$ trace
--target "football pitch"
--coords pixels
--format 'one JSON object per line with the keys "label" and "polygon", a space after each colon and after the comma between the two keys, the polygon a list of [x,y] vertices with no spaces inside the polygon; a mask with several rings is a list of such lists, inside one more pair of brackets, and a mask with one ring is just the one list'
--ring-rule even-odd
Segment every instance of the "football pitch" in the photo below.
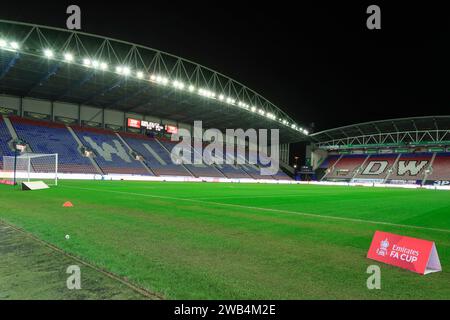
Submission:
{"label": "football pitch", "polygon": [[[59,186],[43,191],[23,192],[8,186],[0,185],[0,220],[17,227],[69,254],[166,299],[450,299],[450,193],[446,191],[294,185],[188,183],[105,181],[61,181]],[[435,241],[444,271],[424,276],[369,260],[365,258],[375,230],[390,232]],[[20,286],[21,273],[26,273],[27,285],[35,288],[40,285],[43,290],[60,290],[42,280],[42,272],[29,260],[30,268],[17,268],[17,284],[8,288],[7,296],[27,298],[27,292]],[[381,290],[367,290],[367,267],[374,264],[381,266]],[[15,260],[14,255],[0,269],[0,285],[4,283],[6,269],[11,273]],[[52,254],[34,255],[38,260],[53,259]],[[63,208],[62,204],[68,200],[74,204],[74,208]],[[135,298],[134,294],[117,294],[119,298]],[[110,290],[121,290],[119,286]],[[87,298],[97,298],[88,294]]]}

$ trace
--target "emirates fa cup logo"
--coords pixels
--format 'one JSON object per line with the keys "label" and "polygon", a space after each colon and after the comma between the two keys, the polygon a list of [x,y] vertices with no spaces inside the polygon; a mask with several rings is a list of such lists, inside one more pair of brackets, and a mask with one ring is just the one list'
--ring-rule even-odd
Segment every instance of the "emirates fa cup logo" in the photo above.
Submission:
{"label": "emirates fa cup logo", "polygon": [[389,246],[389,242],[387,238],[386,239],[380,242],[380,248],[377,249],[376,254],[380,256],[386,256],[387,254],[387,250]]}

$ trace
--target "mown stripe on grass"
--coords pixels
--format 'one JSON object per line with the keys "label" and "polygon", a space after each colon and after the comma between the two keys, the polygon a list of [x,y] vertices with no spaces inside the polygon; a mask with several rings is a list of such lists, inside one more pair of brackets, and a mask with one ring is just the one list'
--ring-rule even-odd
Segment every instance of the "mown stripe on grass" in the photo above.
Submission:
{"label": "mown stripe on grass", "polygon": [[178,201],[182,201],[194,203],[214,205],[245,209],[265,211],[265,212],[282,213],[295,215],[309,217],[342,221],[349,222],[364,223],[378,225],[383,225],[404,228],[409,228],[421,230],[435,231],[436,232],[450,233],[450,230],[446,229],[435,228],[411,225],[386,222],[352,218],[325,215],[308,213],[287,210],[268,208],[241,205],[194,199],[182,198],[168,196],[156,195],[122,191],[91,188],[75,187],[64,186],[64,188],[75,189],[89,191],[113,193],[118,194],[138,196],[171,200]]}

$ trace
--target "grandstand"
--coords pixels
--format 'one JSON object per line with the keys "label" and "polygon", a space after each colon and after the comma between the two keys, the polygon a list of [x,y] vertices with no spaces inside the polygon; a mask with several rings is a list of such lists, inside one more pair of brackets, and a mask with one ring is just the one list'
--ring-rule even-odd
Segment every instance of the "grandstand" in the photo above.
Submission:
{"label": "grandstand", "polygon": [[[286,174],[281,172],[274,176],[262,176],[257,165],[237,165],[226,164],[225,152],[216,156],[222,156],[224,164],[219,165],[195,164],[183,164],[180,159],[173,161],[171,153],[176,144],[163,138],[151,138],[141,134],[117,132],[109,130],[77,126],[67,126],[62,124],[18,117],[14,116],[0,117],[2,155],[12,155],[12,136],[15,136],[27,145],[27,152],[46,154],[59,154],[59,172],[68,174],[160,176],[182,176],[198,178],[202,177],[232,179],[256,179],[288,180],[292,179]],[[11,133],[5,123],[11,123]],[[84,151],[91,151],[86,155]],[[191,155],[195,152],[193,148]]]}
{"label": "grandstand", "polygon": [[420,185],[431,184],[449,184],[450,180],[449,170],[450,148],[450,116],[436,116],[434,117],[422,117],[371,122],[329,130],[310,135],[314,142],[313,150],[311,154],[315,167],[321,174],[320,181],[404,184],[416,184]]}
{"label": "grandstand", "polygon": [[[0,90],[0,158],[13,154],[13,141],[18,139],[27,145],[26,153],[59,154],[59,172],[68,175],[104,176],[115,177],[176,177],[260,181],[293,181],[292,169],[289,165],[289,144],[308,139],[308,131],[299,125],[278,107],[257,93],[231,78],[191,61],[151,48],[95,35],[43,26],[0,20]],[[171,157],[175,142],[171,142],[172,135],[182,129],[194,132],[193,122],[202,120],[203,128],[228,129],[279,129],[282,149],[280,159],[284,169],[273,176],[261,175],[261,161],[252,165],[245,159],[242,164],[225,162],[236,155],[220,149],[214,157],[224,159],[224,164],[195,164]],[[189,155],[182,155],[184,160],[192,160],[195,151],[193,147]],[[248,144],[245,149],[254,148]]]}

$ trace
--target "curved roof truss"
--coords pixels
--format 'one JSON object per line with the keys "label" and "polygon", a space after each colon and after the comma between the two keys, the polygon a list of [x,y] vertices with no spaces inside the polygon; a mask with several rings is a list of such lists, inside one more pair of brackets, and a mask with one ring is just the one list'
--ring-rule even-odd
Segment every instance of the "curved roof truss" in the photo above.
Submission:
{"label": "curved roof truss", "polygon": [[360,147],[404,146],[405,145],[412,146],[426,144],[433,145],[450,145],[450,116],[429,116],[427,117],[418,117],[386,120],[370,122],[347,126],[315,133],[310,136],[315,143],[317,147],[325,149],[340,149]]}
{"label": "curved roof truss", "polygon": [[[302,140],[309,132],[300,126],[288,115],[279,108],[259,94],[239,82],[209,68],[183,58],[158,50],[140,45],[96,35],[56,28],[25,23],[0,20],[0,49],[17,52],[17,55],[24,55],[50,59],[58,63],[68,63],[100,72],[110,72],[148,82],[156,86],[165,87],[170,87],[188,95],[196,95],[229,107],[234,107],[276,123],[290,131],[296,131]],[[57,63],[54,69],[49,71],[48,77],[58,69]]]}

